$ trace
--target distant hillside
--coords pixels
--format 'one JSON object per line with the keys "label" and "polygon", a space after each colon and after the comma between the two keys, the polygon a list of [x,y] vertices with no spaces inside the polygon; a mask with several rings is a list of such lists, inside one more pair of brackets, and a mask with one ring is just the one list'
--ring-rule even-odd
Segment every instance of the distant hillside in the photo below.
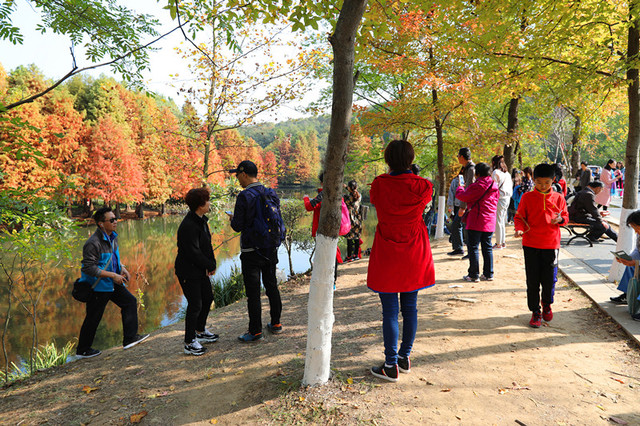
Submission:
{"label": "distant hillside", "polygon": [[264,148],[274,141],[277,135],[284,136],[289,134],[294,135],[313,132],[316,134],[319,146],[322,150],[326,149],[330,124],[330,115],[324,115],[322,116],[292,120],[276,123],[266,123],[249,126],[245,126],[238,129],[238,131],[242,136],[251,138]]}

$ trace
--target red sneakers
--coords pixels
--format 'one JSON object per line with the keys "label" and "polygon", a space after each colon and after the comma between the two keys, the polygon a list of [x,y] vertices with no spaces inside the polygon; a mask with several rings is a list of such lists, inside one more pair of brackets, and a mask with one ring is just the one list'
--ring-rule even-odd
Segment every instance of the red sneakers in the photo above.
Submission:
{"label": "red sneakers", "polygon": [[542,304],[543,308],[542,314],[542,318],[547,322],[552,320],[553,318],[553,313],[550,305]]}
{"label": "red sneakers", "polygon": [[541,325],[542,314],[538,311],[533,313],[531,319],[529,323],[530,326],[534,328],[539,328]]}

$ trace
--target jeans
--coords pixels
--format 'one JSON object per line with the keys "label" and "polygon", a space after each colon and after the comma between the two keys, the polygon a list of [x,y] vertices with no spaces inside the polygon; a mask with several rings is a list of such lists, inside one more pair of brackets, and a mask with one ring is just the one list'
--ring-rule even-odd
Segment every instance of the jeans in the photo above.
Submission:
{"label": "jeans", "polygon": [[264,249],[254,251],[241,253],[240,257],[243,277],[247,299],[247,303],[249,319],[249,332],[253,334],[262,333],[260,289],[260,278],[262,275],[262,280],[266,294],[269,300],[270,308],[271,324],[279,324],[282,308],[281,299],[277,284],[276,273],[276,266],[278,262],[277,249]]}
{"label": "jeans", "polygon": [[485,277],[493,277],[493,251],[491,241],[493,233],[471,230],[467,230],[467,243],[470,267],[469,265],[468,273],[469,277],[474,279],[479,277],[479,252],[478,248],[480,244],[483,257],[483,273]]}
{"label": "jeans", "polygon": [[635,267],[626,266],[623,275],[620,280],[619,284],[617,288],[620,291],[626,294],[627,292],[628,284],[631,279],[634,275],[635,269]]}
{"label": "jeans", "polygon": [[[382,306],[383,320],[383,336],[385,351],[385,363],[388,365],[396,365],[398,356],[405,358],[410,355],[417,329],[417,299],[418,291],[413,292],[395,293],[379,293]],[[399,309],[402,313],[403,321],[402,340],[399,352],[397,348],[399,334],[399,330],[398,317]],[[400,296],[400,308],[398,302],[398,293]]]}
{"label": "jeans", "polygon": [[187,344],[192,342],[195,337],[195,331],[205,331],[207,318],[214,298],[210,279],[207,275],[197,278],[178,278],[188,304],[185,317],[185,333],[184,340]]}
{"label": "jeans", "polygon": [[137,303],[137,299],[122,285],[114,284],[114,292],[94,292],[90,299],[86,304],[86,315],[80,332],[77,349],[77,353],[80,353],[91,348],[97,329],[102,317],[107,304],[110,301],[116,304],[121,310],[123,330],[123,342],[130,342],[134,340],[138,330]]}
{"label": "jeans", "polygon": [[498,201],[497,207],[495,239],[496,244],[500,244],[501,245],[506,243],[506,232],[507,212],[511,198],[510,196],[506,197],[500,197]]}
{"label": "jeans", "polygon": [[463,249],[463,233],[464,225],[461,221],[461,217],[455,211],[450,226],[451,238],[452,247],[454,251]]}
{"label": "jeans", "polygon": [[523,246],[525,262],[528,307],[531,312],[540,312],[540,287],[542,287],[542,304],[550,305],[554,302],[555,284],[555,272],[557,267],[558,253],[559,249],[540,249]]}

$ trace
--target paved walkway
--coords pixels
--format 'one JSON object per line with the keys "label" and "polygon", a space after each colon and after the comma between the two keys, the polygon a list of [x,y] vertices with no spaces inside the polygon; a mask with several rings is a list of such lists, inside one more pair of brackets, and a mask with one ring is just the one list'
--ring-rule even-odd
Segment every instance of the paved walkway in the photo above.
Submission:
{"label": "paved walkway", "polygon": [[[621,306],[611,303],[609,298],[621,294],[616,288],[618,283],[609,283],[607,279],[613,259],[611,251],[615,251],[616,244],[612,240],[606,239],[600,243],[595,243],[593,247],[589,247],[585,241],[574,240],[569,246],[565,246],[569,237],[563,229],[561,250],[559,264],[559,269],[572,281],[577,285],[605,312],[618,322],[629,335],[640,345],[640,322],[632,320],[625,305]],[[612,224],[619,225],[620,206],[622,200],[614,198],[610,207],[611,215],[607,220]]]}

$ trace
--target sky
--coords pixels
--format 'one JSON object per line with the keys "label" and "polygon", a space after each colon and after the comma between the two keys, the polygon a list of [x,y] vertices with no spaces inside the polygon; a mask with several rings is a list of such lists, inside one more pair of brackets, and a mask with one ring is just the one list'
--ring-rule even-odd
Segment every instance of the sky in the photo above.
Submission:
{"label": "sky", "polygon": [[[7,72],[21,65],[35,64],[47,78],[57,80],[72,70],[72,58],[70,52],[71,43],[68,37],[54,34],[50,31],[43,35],[34,30],[41,19],[38,11],[33,9],[26,0],[17,0],[17,10],[12,16],[13,24],[20,29],[25,41],[20,45],[14,45],[5,40],[0,40],[0,62]],[[152,45],[159,49],[150,53],[150,68],[144,75],[144,85],[148,90],[173,99],[181,107],[185,100],[176,87],[188,81],[191,74],[187,67],[187,63],[174,49],[185,40],[179,30]],[[284,105],[277,109],[258,117],[257,122],[281,121],[292,118],[299,118],[310,115],[300,111],[303,106],[316,100],[319,95],[319,89],[308,94],[296,104]],[[156,30],[161,34],[175,28],[176,23],[170,19],[168,12],[162,9],[162,3],[148,0],[144,2],[136,2],[136,9],[145,4],[146,8],[138,11],[155,15],[160,21],[162,25]],[[75,57],[79,68],[92,65],[85,57],[80,45],[75,47]],[[113,74],[108,66],[89,71],[84,74],[97,77],[103,74],[111,76],[120,81],[121,77]],[[171,75],[180,75],[178,83]]]}

